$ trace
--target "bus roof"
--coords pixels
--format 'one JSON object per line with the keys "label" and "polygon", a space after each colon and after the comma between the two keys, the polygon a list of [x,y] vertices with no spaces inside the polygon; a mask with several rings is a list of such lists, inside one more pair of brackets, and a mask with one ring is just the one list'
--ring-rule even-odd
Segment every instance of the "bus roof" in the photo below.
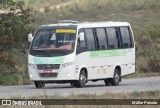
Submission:
{"label": "bus roof", "polygon": [[127,22],[118,22],[108,21],[104,21],[102,22],[86,22],[78,24],[79,27],[89,28],[92,27],[109,27],[122,26],[127,26],[131,25]]}
{"label": "bus roof", "polygon": [[81,28],[89,28],[94,27],[92,28],[97,27],[112,27],[125,26],[129,26],[131,25],[127,22],[123,22],[111,21],[103,21],[99,22],[81,22],[83,23],[75,22],[77,23],[73,22],[75,23],[70,22],[60,23],[62,22],[55,24],[43,25],[39,27],[40,29],[55,28],[55,27],[58,28],[67,28],[65,27],[69,28],[67,27],[72,28],[78,28],[76,27]]}

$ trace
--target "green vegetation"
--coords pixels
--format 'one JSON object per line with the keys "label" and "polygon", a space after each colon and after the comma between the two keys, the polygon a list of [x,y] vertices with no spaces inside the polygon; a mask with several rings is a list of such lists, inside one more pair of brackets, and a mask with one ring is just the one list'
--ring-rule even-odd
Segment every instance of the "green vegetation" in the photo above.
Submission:
{"label": "green vegetation", "polygon": [[33,7],[35,9],[39,9],[43,7],[50,6],[58,5],[64,3],[69,2],[74,0],[47,0],[47,3],[46,0],[25,0],[25,4],[26,3],[28,2],[28,6]]}
{"label": "green vegetation", "polygon": [[[27,41],[27,34],[30,32],[34,32],[37,27],[43,24],[48,24],[55,23],[60,20],[70,19],[73,20],[77,20],[81,22],[86,21],[109,21],[107,20],[116,21],[126,21],[132,24],[136,42],[136,74],[131,77],[134,77],[150,75],[159,75],[160,73],[160,14],[158,14],[160,11],[160,1],[158,0],[97,0],[24,0],[25,4],[22,4],[22,0],[14,0],[18,2],[12,4],[8,4],[10,7],[6,7],[7,2],[12,0],[5,0],[6,2],[1,2],[0,7],[2,10],[14,7],[15,9],[9,13],[1,14],[0,17],[0,44],[1,42],[0,49],[0,73],[1,73],[0,77],[4,76],[3,73],[15,73],[18,77],[13,76],[12,81],[9,82],[16,82],[18,84],[22,84],[24,83],[19,83],[18,78],[28,77],[27,76],[27,55],[29,44]],[[5,78],[0,78],[0,84],[2,81],[4,86],[5,82],[1,80]],[[19,14],[17,13],[17,8],[21,10]],[[7,83],[6,85],[10,85],[14,83]]]}
{"label": "green vegetation", "polygon": [[27,50],[29,45],[28,44],[26,34],[29,33],[30,29],[29,24],[31,22],[30,15],[31,10],[28,8],[24,8],[23,6],[23,2],[14,2],[11,0],[4,0],[0,2],[0,46],[0,85],[7,85],[18,84],[22,84],[24,83],[19,83],[19,81],[22,81],[23,77],[26,77],[27,73]]}
{"label": "green vegetation", "polygon": [[142,91],[140,92],[131,92],[115,93],[104,93],[99,95],[95,94],[78,94],[80,95],[71,94],[65,97],[59,94],[55,94],[54,96],[47,96],[31,97],[34,99],[159,99],[160,97],[160,91]]}
{"label": "green vegetation", "polygon": [[27,75],[22,75],[15,72],[11,72],[13,73],[1,73],[0,76],[1,81],[0,79],[0,85],[18,85],[16,84],[23,85],[30,84],[31,83],[28,79],[28,75],[26,74]]}

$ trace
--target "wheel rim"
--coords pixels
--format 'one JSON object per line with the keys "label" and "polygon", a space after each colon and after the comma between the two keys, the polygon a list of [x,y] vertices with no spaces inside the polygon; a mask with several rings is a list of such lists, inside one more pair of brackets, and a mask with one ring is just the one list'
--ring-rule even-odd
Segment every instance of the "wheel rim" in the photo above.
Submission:
{"label": "wheel rim", "polygon": [[120,82],[119,81],[119,75],[116,71],[114,78],[116,83]]}
{"label": "wheel rim", "polygon": [[86,81],[86,77],[83,71],[80,77],[80,83],[83,85],[85,85]]}

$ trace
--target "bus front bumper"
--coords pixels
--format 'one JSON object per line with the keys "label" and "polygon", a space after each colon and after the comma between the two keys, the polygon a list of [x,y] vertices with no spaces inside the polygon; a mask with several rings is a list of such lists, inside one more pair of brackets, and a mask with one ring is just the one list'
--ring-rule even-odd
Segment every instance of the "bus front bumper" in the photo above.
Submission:
{"label": "bus front bumper", "polygon": [[78,72],[75,71],[75,66],[73,65],[75,64],[71,65],[67,67],[54,70],[50,71],[39,70],[35,67],[32,66],[28,66],[29,76],[30,80],[37,81],[58,81],[69,80],[67,81],[72,80],[78,80],[79,77]]}

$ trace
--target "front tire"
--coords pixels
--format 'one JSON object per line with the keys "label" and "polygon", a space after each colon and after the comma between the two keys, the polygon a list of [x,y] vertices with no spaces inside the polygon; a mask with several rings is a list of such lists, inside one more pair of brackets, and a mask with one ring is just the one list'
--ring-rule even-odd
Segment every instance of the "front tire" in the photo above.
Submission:
{"label": "front tire", "polygon": [[45,84],[45,82],[43,81],[34,81],[35,87],[38,88],[44,88]]}
{"label": "front tire", "polygon": [[87,76],[84,70],[81,70],[80,73],[79,80],[74,82],[72,82],[71,86],[74,87],[79,87],[80,88],[85,87],[85,85],[87,81]]}

